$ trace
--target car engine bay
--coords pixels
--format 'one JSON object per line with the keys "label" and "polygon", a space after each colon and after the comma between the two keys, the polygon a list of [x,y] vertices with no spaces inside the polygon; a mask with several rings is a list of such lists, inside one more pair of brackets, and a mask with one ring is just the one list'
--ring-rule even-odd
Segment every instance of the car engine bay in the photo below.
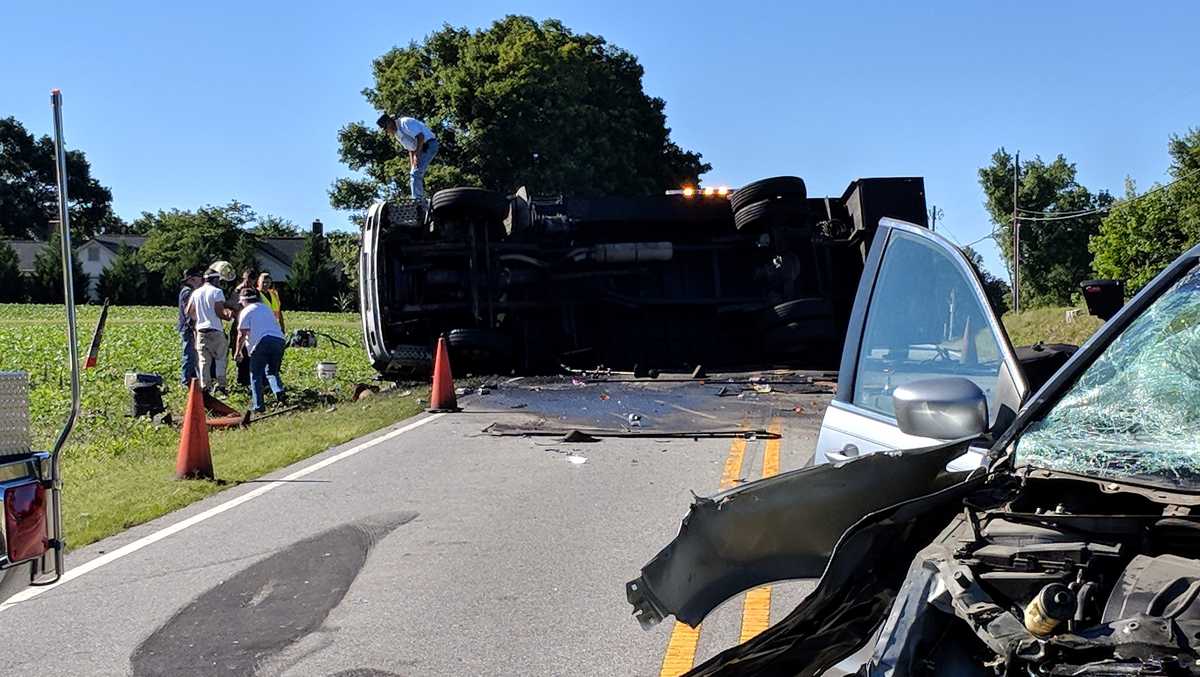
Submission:
{"label": "car engine bay", "polygon": [[873,656],[860,674],[1051,675],[1200,675],[1200,540],[1200,523],[1185,505],[1165,505],[1126,485],[1042,473],[1002,476],[966,500],[964,512],[913,560],[905,581],[878,636]]}

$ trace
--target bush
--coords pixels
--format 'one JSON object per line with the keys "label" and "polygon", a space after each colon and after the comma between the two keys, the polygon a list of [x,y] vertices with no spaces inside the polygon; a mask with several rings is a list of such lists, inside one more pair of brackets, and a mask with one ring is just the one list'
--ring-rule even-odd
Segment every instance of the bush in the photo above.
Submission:
{"label": "bush", "polygon": [[[61,237],[56,233],[49,240],[46,246],[35,256],[34,269],[29,278],[28,295],[33,302],[59,304],[64,301],[62,278],[63,274],[60,251],[61,247]],[[76,303],[86,303],[90,278],[83,270],[81,261],[74,256],[72,269]]]}
{"label": "bush", "polygon": [[21,302],[24,298],[24,278],[20,271],[18,256],[13,248],[5,242],[0,239],[0,303]]}
{"label": "bush", "polygon": [[291,271],[286,281],[287,288],[292,299],[291,306],[303,310],[323,311],[333,309],[338,291],[338,277],[333,268],[328,244],[325,237],[310,234],[306,236],[303,248],[293,262]]}
{"label": "bush", "polygon": [[138,258],[136,251],[122,243],[112,264],[101,273],[98,280],[99,299],[107,299],[114,304],[123,305],[145,305],[157,301],[162,295],[154,293],[148,296],[149,285],[147,271]]}

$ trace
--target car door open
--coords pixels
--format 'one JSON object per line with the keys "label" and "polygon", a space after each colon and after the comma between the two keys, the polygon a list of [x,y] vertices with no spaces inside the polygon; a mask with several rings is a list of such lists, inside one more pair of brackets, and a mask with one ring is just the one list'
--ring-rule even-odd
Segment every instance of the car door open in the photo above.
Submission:
{"label": "car door open", "polygon": [[[977,385],[987,397],[990,430],[1002,430],[1011,422],[1028,388],[1008,338],[991,308],[973,267],[957,247],[925,228],[891,219],[882,219],[859,287],[843,351],[838,391],[825,414],[813,463],[836,462],[870,452],[930,446],[939,440],[905,433],[898,426],[891,396],[898,387],[928,379],[963,378]],[[951,468],[967,470],[978,465],[979,453],[962,456]]]}

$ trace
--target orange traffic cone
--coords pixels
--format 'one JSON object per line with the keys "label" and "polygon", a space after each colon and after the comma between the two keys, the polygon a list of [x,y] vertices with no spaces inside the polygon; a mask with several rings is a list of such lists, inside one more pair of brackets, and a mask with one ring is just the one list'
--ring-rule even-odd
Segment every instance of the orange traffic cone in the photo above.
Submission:
{"label": "orange traffic cone", "polygon": [[203,394],[200,387],[198,379],[191,379],[188,398],[184,415],[176,466],[176,479],[214,479]]}
{"label": "orange traffic cone", "polygon": [[439,413],[461,411],[458,407],[453,382],[445,337],[439,337],[436,350],[429,412]]}

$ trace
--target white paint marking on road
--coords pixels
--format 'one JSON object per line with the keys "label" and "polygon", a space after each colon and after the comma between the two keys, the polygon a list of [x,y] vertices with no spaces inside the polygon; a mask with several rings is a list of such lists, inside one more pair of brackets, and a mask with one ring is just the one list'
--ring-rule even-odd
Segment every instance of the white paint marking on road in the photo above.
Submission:
{"label": "white paint marking on road", "polygon": [[117,549],[70,569],[54,584],[24,589],[0,605],[0,612],[29,600],[47,591],[62,585],[166,538],[254,499],[289,482],[299,479],[426,424],[445,414],[435,413],[350,448],[230,500],[125,545]]}
{"label": "white paint marking on road", "polygon": [[679,411],[705,418],[713,420],[719,420],[719,417],[670,403],[663,403]]}

